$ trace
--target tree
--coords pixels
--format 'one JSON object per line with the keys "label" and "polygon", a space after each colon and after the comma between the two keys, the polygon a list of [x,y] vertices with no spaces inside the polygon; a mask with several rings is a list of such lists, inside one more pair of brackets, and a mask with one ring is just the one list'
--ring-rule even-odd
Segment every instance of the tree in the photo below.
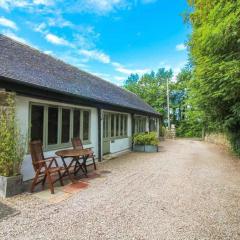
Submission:
{"label": "tree", "polygon": [[193,31],[189,42],[189,46],[194,69],[193,74],[194,79],[191,92],[195,95],[195,105],[204,112],[207,127],[209,131],[227,131],[231,139],[233,148],[240,153],[240,75],[240,16],[240,0],[189,0],[189,3],[193,10],[189,15],[189,20],[192,26]]}
{"label": "tree", "polygon": [[124,89],[125,88],[132,92],[136,94],[143,99],[160,113],[162,113],[166,118],[166,109],[167,107],[166,102],[167,98],[166,93],[166,82],[168,78],[171,81],[173,74],[172,70],[167,70],[163,68],[160,68],[156,74],[155,74],[154,70],[153,72],[144,74],[141,78],[136,74],[131,74],[126,81],[124,85]]}

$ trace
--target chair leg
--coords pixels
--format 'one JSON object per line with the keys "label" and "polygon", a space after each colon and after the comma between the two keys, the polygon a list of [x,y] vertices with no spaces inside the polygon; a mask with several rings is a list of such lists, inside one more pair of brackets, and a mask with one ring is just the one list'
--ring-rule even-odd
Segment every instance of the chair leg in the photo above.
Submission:
{"label": "chair leg", "polygon": [[45,174],[43,179],[42,182],[42,190],[44,190],[44,188],[46,180],[46,174]]}
{"label": "chair leg", "polygon": [[59,179],[61,186],[64,186],[63,179],[62,181],[62,176],[60,171],[58,171]]}
{"label": "chair leg", "polygon": [[53,193],[54,195],[54,189],[52,179],[50,173],[47,171],[46,173],[49,187],[52,195]]}
{"label": "chair leg", "polygon": [[36,183],[38,179],[39,174],[39,170],[37,170],[36,174],[33,181],[31,185],[30,191],[32,194],[36,185]]}
{"label": "chair leg", "polygon": [[95,160],[94,156],[92,157],[93,161],[94,169],[97,170]]}

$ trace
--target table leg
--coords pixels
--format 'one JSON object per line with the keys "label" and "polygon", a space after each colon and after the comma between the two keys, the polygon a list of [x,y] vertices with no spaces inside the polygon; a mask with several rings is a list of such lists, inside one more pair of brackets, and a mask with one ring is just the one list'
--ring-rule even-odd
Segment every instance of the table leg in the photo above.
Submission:
{"label": "table leg", "polygon": [[83,165],[85,172],[86,175],[88,173],[87,169],[86,162],[89,156],[90,155],[85,155],[87,156],[83,156]]}
{"label": "table leg", "polygon": [[81,159],[83,159],[83,163],[81,163],[79,158],[77,159],[76,160],[76,164],[78,164],[78,168],[76,169],[75,174],[81,169],[82,171],[86,178],[87,176],[88,178],[87,173],[84,166],[84,158]]}
{"label": "table leg", "polygon": [[64,157],[61,157],[62,159],[63,164],[65,169],[65,171],[63,175],[64,177],[65,173],[66,173],[72,182],[74,182],[74,180],[71,176],[70,171],[69,173],[69,168],[66,163]]}

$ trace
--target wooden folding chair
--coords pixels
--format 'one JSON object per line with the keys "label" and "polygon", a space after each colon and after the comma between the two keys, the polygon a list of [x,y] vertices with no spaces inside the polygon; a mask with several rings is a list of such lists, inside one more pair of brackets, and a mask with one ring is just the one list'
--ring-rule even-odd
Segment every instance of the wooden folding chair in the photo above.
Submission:
{"label": "wooden folding chair", "polygon": [[[83,146],[81,139],[78,137],[74,138],[71,139],[73,148],[76,149],[80,149],[80,150],[84,149]],[[94,169],[96,170],[95,156],[93,151],[92,148],[84,148],[89,150],[88,160],[91,159],[92,159],[92,162],[94,163],[88,164],[88,166],[90,165],[94,165]],[[84,163],[85,165],[86,168],[86,163]]]}
{"label": "wooden folding chair", "polygon": [[[37,185],[42,182],[42,189],[44,189],[44,186],[47,179],[47,181],[52,195],[53,193],[54,195],[54,188],[53,184],[59,180],[61,185],[63,186],[62,174],[61,171],[65,171],[65,167],[59,167],[57,161],[54,157],[44,158],[43,150],[42,149],[42,145],[41,141],[31,141],[29,145],[31,157],[32,157],[32,162],[35,173],[35,176],[32,183],[30,191],[33,192],[36,185]],[[56,175],[57,173],[59,177],[57,179],[53,180],[52,175]]]}

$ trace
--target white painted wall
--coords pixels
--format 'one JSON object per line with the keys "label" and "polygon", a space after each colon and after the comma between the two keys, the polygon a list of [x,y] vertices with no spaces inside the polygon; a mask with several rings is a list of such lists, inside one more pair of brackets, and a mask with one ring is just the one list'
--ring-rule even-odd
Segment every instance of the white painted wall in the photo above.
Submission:
{"label": "white painted wall", "polygon": [[[98,126],[97,109],[95,108],[86,107],[77,105],[66,104],[49,101],[42,100],[31,98],[20,96],[16,96],[16,111],[17,121],[20,127],[21,133],[28,139],[29,114],[29,106],[30,102],[38,103],[53,104],[51,105],[74,107],[79,107],[83,109],[87,109],[91,110],[90,139],[91,143],[88,145],[83,146],[86,147],[93,147],[93,149],[96,155],[97,155],[98,151]],[[28,153],[24,158],[22,166],[21,171],[23,175],[23,180],[25,181],[33,178],[34,176],[34,171],[32,165],[31,157]],[[45,157],[48,157],[55,156],[55,151],[59,150],[61,149],[55,149],[57,150],[45,152]],[[58,161],[61,165],[61,159],[58,159]]]}

